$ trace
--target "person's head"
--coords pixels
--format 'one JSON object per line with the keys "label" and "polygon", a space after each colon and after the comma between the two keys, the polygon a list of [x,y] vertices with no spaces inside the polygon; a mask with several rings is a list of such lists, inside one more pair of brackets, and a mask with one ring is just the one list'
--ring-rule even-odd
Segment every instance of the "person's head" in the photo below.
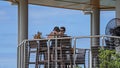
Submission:
{"label": "person's head", "polygon": [[41,32],[37,32],[38,35],[42,35],[42,33]]}
{"label": "person's head", "polygon": [[60,30],[58,26],[55,26],[53,30],[53,31],[58,32],[60,32]]}
{"label": "person's head", "polygon": [[60,32],[65,33],[66,30],[65,27],[60,27]]}

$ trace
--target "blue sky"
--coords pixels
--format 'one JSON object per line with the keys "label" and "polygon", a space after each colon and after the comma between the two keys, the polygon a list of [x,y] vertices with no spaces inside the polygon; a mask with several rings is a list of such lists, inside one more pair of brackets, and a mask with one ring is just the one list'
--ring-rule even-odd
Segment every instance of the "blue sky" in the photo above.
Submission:
{"label": "blue sky", "polygon": [[[88,15],[84,15],[84,13],[82,11],[76,10],[63,9],[48,7],[41,6],[29,5],[29,39],[32,39],[34,34],[38,31],[42,32],[43,36],[46,37],[46,35],[50,33],[54,27],[55,26],[65,26],[67,31],[66,30],[66,34],[70,35],[71,36],[89,36],[90,34],[90,16]],[[0,47],[0,68],[16,68],[17,62],[17,49],[17,30],[18,16],[17,5],[11,5],[10,3],[6,2],[0,1]],[[100,26],[100,30],[101,34],[104,34],[106,25],[109,21],[110,20],[115,17],[115,12],[113,11],[103,11],[105,12],[101,12]]]}

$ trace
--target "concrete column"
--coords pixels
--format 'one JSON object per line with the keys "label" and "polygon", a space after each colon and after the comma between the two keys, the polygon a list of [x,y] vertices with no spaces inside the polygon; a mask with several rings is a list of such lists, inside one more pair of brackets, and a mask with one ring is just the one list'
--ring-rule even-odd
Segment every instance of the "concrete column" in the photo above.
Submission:
{"label": "concrete column", "polygon": [[[115,4],[116,10],[116,18],[120,18],[120,0],[116,0],[116,6]],[[117,23],[117,25],[120,25],[120,23]]]}
{"label": "concrete column", "polygon": [[[93,5],[93,7],[91,17],[91,34],[92,36],[97,35],[101,34],[100,33],[100,15],[99,4],[99,0],[91,0],[91,1]],[[93,39],[91,43],[92,43],[92,46],[95,46],[100,45],[98,44],[99,40]]]}
{"label": "concrete column", "polygon": [[24,39],[28,39],[28,0],[19,0],[18,7],[18,44],[24,40]]}
{"label": "concrete column", "polygon": [[[91,15],[91,34],[92,36],[96,35],[100,35],[100,13],[99,9],[95,8],[97,9],[93,9],[93,13]],[[99,38],[92,38],[91,42],[92,40],[91,45],[94,46],[98,46],[99,44]]]}
{"label": "concrete column", "polygon": [[120,0],[116,0],[116,17],[119,18],[120,18]]}
{"label": "concrete column", "polygon": [[[17,68],[22,68],[20,67],[21,63],[20,64],[21,61],[21,57],[20,59],[21,54],[20,51],[20,47],[18,45],[17,49]],[[19,4],[18,6],[18,44],[20,43],[19,39],[20,29],[19,30],[20,26],[19,28],[20,23],[19,25],[20,20],[19,17],[20,19],[19,15],[20,16],[19,12],[20,14],[19,9]]]}
{"label": "concrete column", "polygon": [[[100,1],[98,0],[91,0],[92,8],[91,21],[91,36],[98,35],[100,35],[100,12],[99,5]],[[91,38],[91,50],[92,48],[91,52],[92,50],[91,55],[92,53],[91,57],[91,61],[92,67],[90,68],[97,68],[98,66],[98,51],[99,41],[100,43],[99,38]]]}
{"label": "concrete column", "polygon": [[[28,39],[28,0],[19,0],[18,5],[18,44],[20,44],[24,39]],[[26,61],[25,57],[23,57],[24,55],[23,48],[22,50],[20,46],[20,50],[18,50],[19,55],[18,53],[17,57],[18,55],[17,62],[17,68],[21,68],[25,67],[25,61],[26,63],[25,59]],[[23,60],[24,58],[24,61],[21,60]]]}

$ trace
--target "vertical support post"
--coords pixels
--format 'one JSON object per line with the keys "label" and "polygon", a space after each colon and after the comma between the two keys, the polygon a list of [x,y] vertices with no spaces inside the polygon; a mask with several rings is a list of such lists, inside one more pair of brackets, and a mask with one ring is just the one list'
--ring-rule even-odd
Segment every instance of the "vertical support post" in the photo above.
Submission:
{"label": "vertical support post", "polygon": [[[99,4],[99,0],[91,0],[92,5],[93,5],[91,17],[91,35],[94,36],[95,35],[99,35],[100,33],[100,13]],[[98,46],[99,44],[99,39],[97,38],[92,38],[92,43],[91,41],[92,46]]]}
{"label": "vertical support post", "polygon": [[24,43],[24,51],[23,49],[24,53],[23,55],[24,55],[23,59],[24,57],[24,63],[23,61],[24,65],[24,68],[28,68],[28,45],[26,40]]}
{"label": "vertical support post", "polygon": [[92,53],[90,48],[89,52],[90,50],[89,55],[89,59],[90,57],[89,64],[89,68],[92,68]]}
{"label": "vertical support post", "polygon": [[88,65],[87,63],[87,68],[90,68],[90,63],[89,65],[90,59],[89,61],[90,57],[90,54],[89,49],[86,49],[86,51],[88,54],[87,53],[88,57],[88,63],[87,61]]}
{"label": "vertical support post", "polygon": [[50,68],[50,40],[48,40],[48,67],[46,68]]}
{"label": "vertical support post", "polygon": [[[20,61],[19,55],[20,57],[20,50],[19,52],[20,49],[18,45],[17,50],[17,60]],[[19,61],[17,64],[17,68],[19,67],[18,64],[19,66]]]}
{"label": "vertical support post", "polygon": [[[24,39],[28,39],[28,0],[19,0],[18,5],[18,44],[20,44]],[[25,58],[21,55],[23,55],[23,53],[22,51],[20,55],[18,55],[17,66],[18,64],[17,68],[22,68],[23,66],[22,65],[22,61],[20,60],[24,60],[21,58]],[[21,48],[20,50],[22,50]],[[19,53],[19,52],[18,51],[18,53]]]}
{"label": "vertical support post", "polygon": [[[91,14],[91,36],[98,35],[100,34],[100,9],[99,9],[100,0],[91,0],[91,4],[92,4],[92,14]],[[98,53],[96,53],[95,51],[98,51],[98,46],[99,46],[99,43],[100,41],[99,41],[99,38],[91,38],[91,50],[93,51],[91,52],[92,55],[91,55],[92,57],[91,57],[91,61],[92,61],[91,63],[92,63],[92,67],[91,68],[96,68],[96,67],[99,67],[97,64],[98,64],[98,61],[97,60],[98,60],[98,57],[96,56]],[[93,50],[95,48],[96,50]],[[94,60],[95,59],[95,60]],[[95,62],[94,62],[95,61]]]}
{"label": "vertical support post", "polygon": [[[116,0],[116,6],[115,4],[116,10],[116,18],[120,18],[120,6],[119,8],[120,4],[120,0]],[[120,23],[117,23],[117,25],[120,25]]]}
{"label": "vertical support post", "polygon": [[104,44],[105,38],[105,36],[102,36],[102,48],[104,48],[105,42]]}
{"label": "vertical support post", "polygon": [[18,61],[20,62],[17,62],[17,68],[21,68],[21,59],[20,61],[21,58],[21,47],[19,45],[17,48],[17,61]]}
{"label": "vertical support post", "polygon": [[116,17],[119,18],[120,18],[120,6],[119,8],[120,4],[120,0],[116,0],[116,6],[115,4],[116,10]]}
{"label": "vertical support post", "polygon": [[28,39],[28,0],[19,0],[18,7],[18,44],[24,40],[24,39]]}
{"label": "vertical support post", "polygon": [[58,40],[56,35],[55,42],[55,68],[58,68],[58,62],[57,64],[58,60],[56,59],[58,59],[57,50],[58,50],[57,45],[58,45],[57,41],[58,43],[57,39]]}
{"label": "vertical support post", "polygon": [[23,68],[23,44],[19,47],[21,47],[21,51],[20,62],[21,60],[20,64],[20,68]]}
{"label": "vertical support post", "polygon": [[74,49],[74,55],[73,53],[74,59],[74,68],[76,68],[76,38],[74,38],[74,47],[73,45]]}
{"label": "vertical support post", "polygon": [[36,41],[37,45],[36,52],[36,57],[35,61],[36,59],[35,68],[38,68],[39,64],[39,46],[40,48],[39,44],[40,46],[40,41]]}
{"label": "vertical support post", "polygon": [[22,56],[22,60],[23,60],[22,64],[22,68],[25,68],[25,43],[24,41],[22,48],[23,49]]}

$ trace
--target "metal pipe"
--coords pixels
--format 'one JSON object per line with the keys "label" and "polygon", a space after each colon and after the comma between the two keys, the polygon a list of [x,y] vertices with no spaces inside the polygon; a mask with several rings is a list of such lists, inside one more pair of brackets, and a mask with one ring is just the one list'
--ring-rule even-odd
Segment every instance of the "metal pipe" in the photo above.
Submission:
{"label": "metal pipe", "polygon": [[[17,60],[18,58],[17,64],[17,68],[21,67],[19,66],[20,64],[20,46],[18,46],[17,49]],[[19,62],[18,63],[18,61],[19,61]]]}
{"label": "metal pipe", "polygon": [[[119,36],[115,36],[103,35],[93,35],[91,36],[79,36],[75,37],[76,39],[89,38],[100,38],[104,36],[105,37],[116,38],[120,38]],[[27,40],[27,39],[22,41],[19,45],[21,45],[23,42],[28,41],[38,41],[45,40],[49,40],[49,38],[44,38],[46,39],[33,39]],[[61,39],[74,39],[74,37],[65,37],[61,38],[50,38],[50,40]]]}
{"label": "metal pipe", "polygon": [[74,47],[73,45],[74,49],[74,55],[73,53],[74,58],[74,68],[76,68],[76,62],[75,64],[76,58],[76,53],[75,55],[76,51],[76,38],[74,38]]}
{"label": "metal pipe", "polygon": [[48,41],[48,68],[51,68],[49,67],[50,65],[50,38]]}
{"label": "metal pipe", "polygon": [[[103,37],[116,38],[120,39],[120,37],[119,36],[115,36],[103,35],[94,35],[92,36],[79,36],[75,37],[76,39],[89,38],[99,38]],[[19,46],[23,44],[25,42],[30,41],[34,41],[47,40],[60,39],[74,39],[74,37],[66,37],[68,38],[64,37],[66,38],[54,38],[48,39],[50,38],[40,39],[36,39],[32,40],[34,39],[28,40],[23,40],[19,45]]]}
{"label": "metal pipe", "polygon": [[[27,61],[26,66],[28,68],[29,66],[29,61],[30,57],[29,52],[30,51],[29,42],[27,40],[26,44],[26,48],[27,46],[26,51],[27,51],[26,56],[27,54],[26,59],[26,63]],[[28,57],[29,57],[29,58],[28,59]]]}
{"label": "metal pipe", "polygon": [[20,68],[23,68],[23,44],[21,47],[21,57],[20,55],[21,59],[20,58],[21,62]]}
{"label": "metal pipe", "polygon": [[104,42],[105,40],[103,35],[102,40],[102,49],[104,46]]}
{"label": "metal pipe", "polygon": [[[55,68],[57,68],[57,62],[58,62],[57,58],[58,60],[57,55],[57,48],[58,50],[57,46],[58,42],[57,44],[57,40],[56,38],[55,41]],[[55,37],[57,38],[57,36]]]}
{"label": "metal pipe", "polygon": [[36,57],[35,62],[36,60],[35,67],[36,68],[38,68],[38,64],[39,60],[38,61],[39,55],[38,56],[39,53],[39,49],[40,45],[39,47],[40,44],[39,43],[41,42],[37,41],[36,40],[37,45],[36,52]]}
{"label": "metal pipe", "polygon": [[20,61],[18,61],[19,63],[18,68],[21,68],[21,46],[19,47],[20,49],[20,53],[19,51],[20,55],[19,54]]}
{"label": "metal pipe", "polygon": [[24,42],[23,47],[23,68],[26,68],[26,42]]}
{"label": "metal pipe", "polygon": [[90,48],[90,68],[92,68],[92,62],[91,64],[92,60],[92,52]]}
{"label": "metal pipe", "polygon": [[90,50],[88,50],[88,68],[90,68]]}

